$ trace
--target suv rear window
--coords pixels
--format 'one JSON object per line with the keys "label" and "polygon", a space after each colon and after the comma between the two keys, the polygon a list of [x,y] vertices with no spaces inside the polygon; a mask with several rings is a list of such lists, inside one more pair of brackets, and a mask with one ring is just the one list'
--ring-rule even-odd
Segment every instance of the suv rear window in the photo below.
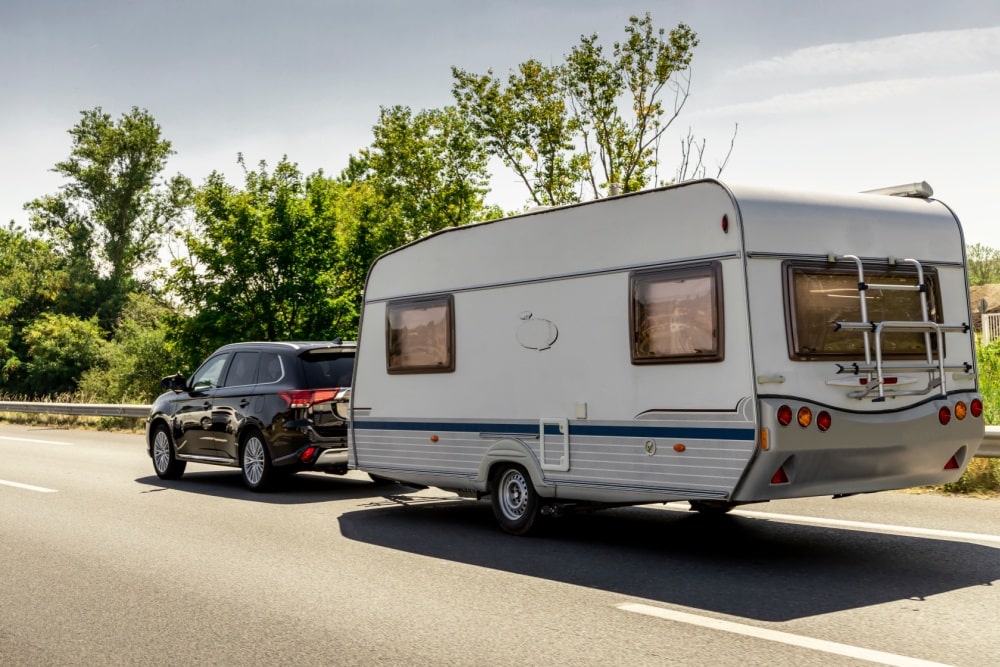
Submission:
{"label": "suv rear window", "polygon": [[354,361],[354,355],[345,355],[341,353],[310,353],[301,357],[305,377],[306,389],[319,389],[324,388],[347,387],[351,386]]}
{"label": "suv rear window", "polygon": [[[799,360],[822,359],[855,359],[864,355],[864,338],[861,332],[834,331],[834,322],[862,322],[857,270],[852,267],[832,267],[825,265],[785,262],[785,297],[790,358]],[[917,273],[909,267],[864,266],[866,284],[870,286],[866,292],[867,322],[896,321],[923,321],[919,292],[914,291],[881,290],[871,286],[877,284],[900,285],[917,285]],[[914,358],[927,355],[924,333],[883,333],[882,342],[883,355],[887,357]],[[939,296],[936,271],[924,269],[924,279],[928,287],[928,316],[932,321],[941,322],[938,310]],[[930,336],[932,349],[936,349],[936,336]]]}

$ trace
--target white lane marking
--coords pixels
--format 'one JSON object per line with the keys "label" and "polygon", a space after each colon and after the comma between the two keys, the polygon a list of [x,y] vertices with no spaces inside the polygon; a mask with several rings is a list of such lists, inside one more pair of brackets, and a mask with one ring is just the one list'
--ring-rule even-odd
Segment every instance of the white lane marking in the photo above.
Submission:
{"label": "white lane marking", "polygon": [[[890,533],[898,533],[915,536],[932,537],[956,540],[967,540],[1000,544],[1000,536],[985,534],[896,525],[874,523],[806,516],[779,514],[742,510],[732,510],[729,514],[755,518],[766,519],[790,523],[808,524],[820,526],[855,529],[869,532]],[[666,509],[683,512],[691,511],[680,507],[665,506]]]}
{"label": "white lane marking", "polygon": [[618,609],[629,612],[642,614],[658,618],[780,643],[896,667],[948,667],[943,664],[860,647],[817,639],[769,629],[642,604],[630,603],[619,604]]}
{"label": "white lane marking", "polygon": [[4,485],[16,488],[32,491],[43,493],[56,493],[57,490],[10,481],[4,480],[0,480],[0,485]]}
{"label": "white lane marking", "polygon": [[71,445],[72,443],[64,441],[59,441],[36,439],[22,438],[6,436],[0,436],[0,441],[8,441],[41,444],[47,444],[65,446]]}

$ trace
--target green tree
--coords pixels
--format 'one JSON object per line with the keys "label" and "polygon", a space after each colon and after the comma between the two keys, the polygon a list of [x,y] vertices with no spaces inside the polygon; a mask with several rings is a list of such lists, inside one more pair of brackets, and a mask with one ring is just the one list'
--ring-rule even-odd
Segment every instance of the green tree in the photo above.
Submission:
{"label": "green tree", "polygon": [[1000,283],[1000,250],[978,243],[967,247],[967,260],[970,285],[974,286]]}
{"label": "green tree", "polygon": [[29,394],[33,396],[42,396],[73,391],[84,371],[92,366],[100,357],[105,340],[95,317],[86,320],[70,315],[45,313],[25,327],[24,339],[28,349],[26,384],[30,389]]}
{"label": "green tree", "polygon": [[[659,149],[663,135],[679,115],[690,92],[690,69],[694,50],[699,41],[695,32],[683,22],[669,31],[655,28],[649,13],[642,17],[632,16],[625,28],[626,38],[613,44],[609,57],[595,35],[583,36],[561,64],[547,67],[534,60],[525,61],[503,83],[491,70],[483,76],[452,67],[454,99],[491,154],[515,172],[528,189],[529,200],[537,204],[563,204],[581,200],[586,189],[593,198],[615,191],[630,192],[658,183]],[[704,145],[696,146],[690,134],[686,143],[682,142],[683,168],[678,170],[679,178],[702,174],[701,159]],[[698,164],[690,165],[691,152],[700,147]],[[663,101],[668,94],[672,99],[672,107]]]}
{"label": "green tree", "polygon": [[135,107],[116,121],[99,107],[81,113],[81,121],[70,130],[72,145],[69,157],[51,169],[67,181],[56,194],[44,196],[26,204],[33,228],[44,235],[69,260],[75,281],[85,281],[89,275],[99,289],[91,309],[98,309],[107,326],[113,322],[128,293],[136,287],[136,272],[157,256],[164,235],[181,216],[189,201],[191,189],[189,180],[180,175],[164,181],[160,177],[173,150],[169,141],[162,138],[160,127],[148,112]]}
{"label": "green tree", "polygon": [[12,225],[0,229],[0,384],[7,393],[26,393],[30,390],[25,384],[28,347],[24,334],[29,324],[47,312],[66,312],[80,295],[78,285],[71,282],[63,260],[46,242],[28,237],[26,233]]}
{"label": "green tree", "polygon": [[[611,59],[605,56],[597,35],[583,36],[567,57],[563,73],[563,79],[576,123],[583,135],[583,144],[589,157],[588,181],[596,198],[613,184],[628,192],[639,190],[647,185],[657,164],[656,151],[663,134],[678,116],[689,94],[690,82],[689,71],[694,49],[700,43],[695,32],[683,22],[668,32],[654,29],[650,13],[642,17],[631,16],[625,29],[626,40],[614,43]],[[673,106],[668,117],[662,98],[664,91],[673,93]],[[621,112],[626,107],[632,113],[627,116]]]}
{"label": "green tree", "polygon": [[488,189],[487,154],[465,120],[454,107],[413,112],[408,106],[381,107],[379,121],[373,128],[374,142],[350,158],[349,165],[340,178],[344,183],[354,184],[364,182],[370,187],[369,194],[377,196],[388,214],[379,216],[378,250],[385,251],[446,227],[461,225],[496,214],[483,202]]}
{"label": "green tree", "polygon": [[171,337],[183,350],[191,365],[220,344],[243,340],[330,339],[350,334],[350,318],[336,298],[337,286],[337,191],[341,186],[318,172],[304,179],[297,166],[284,157],[270,173],[262,160],[256,170],[248,170],[241,155],[238,160],[245,173],[245,185],[242,190],[228,184],[222,174],[214,171],[196,192],[194,225],[182,235],[189,256],[173,261],[166,287],[180,300],[184,313],[171,326]]}
{"label": "green tree", "polygon": [[129,297],[116,325],[112,339],[100,349],[100,356],[93,366],[83,372],[77,389],[87,400],[108,403],[150,403],[160,391],[159,379],[178,371],[184,361],[167,339],[168,326],[173,310],[152,296],[142,293],[132,293]]}
{"label": "green tree", "polygon": [[462,113],[468,117],[471,127],[484,142],[488,150],[514,172],[528,189],[530,199],[537,205],[561,204],[580,200],[577,187],[586,169],[585,157],[574,153],[574,141],[579,125],[569,113],[560,67],[545,67],[536,59],[519,64],[517,71],[510,74],[504,84],[490,69],[486,75],[478,75],[453,67],[453,94]]}

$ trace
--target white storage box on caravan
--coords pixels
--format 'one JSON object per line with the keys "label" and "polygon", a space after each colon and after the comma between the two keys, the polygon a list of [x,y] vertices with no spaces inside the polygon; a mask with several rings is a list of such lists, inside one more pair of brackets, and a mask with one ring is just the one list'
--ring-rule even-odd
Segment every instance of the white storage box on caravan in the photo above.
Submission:
{"label": "white storage box on caravan", "polygon": [[922,184],[897,192],[832,195],[740,187],[704,180],[441,231],[378,258],[368,274],[351,403],[350,465],[380,477],[490,498],[500,526],[514,534],[530,531],[539,516],[571,508],[687,500],[701,511],[724,511],[735,505],[791,497],[852,494],[956,481],[974,455],[985,432],[978,392],[962,230],[956,216]]}

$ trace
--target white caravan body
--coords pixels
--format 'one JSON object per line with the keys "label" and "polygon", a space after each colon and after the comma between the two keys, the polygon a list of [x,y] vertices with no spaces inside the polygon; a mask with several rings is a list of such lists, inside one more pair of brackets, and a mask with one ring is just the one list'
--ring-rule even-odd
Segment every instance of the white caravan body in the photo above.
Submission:
{"label": "white caravan body", "polygon": [[[377,476],[483,496],[502,484],[514,504],[527,492],[540,508],[587,503],[628,504],[688,500],[710,508],[789,497],[850,494],[956,481],[974,455],[985,432],[978,392],[962,230],[950,208],[928,196],[799,193],[735,186],[704,180],[440,231],[378,258],[367,277],[353,386],[349,465]],[[521,480],[497,480],[497,473],[514,467]]]}

